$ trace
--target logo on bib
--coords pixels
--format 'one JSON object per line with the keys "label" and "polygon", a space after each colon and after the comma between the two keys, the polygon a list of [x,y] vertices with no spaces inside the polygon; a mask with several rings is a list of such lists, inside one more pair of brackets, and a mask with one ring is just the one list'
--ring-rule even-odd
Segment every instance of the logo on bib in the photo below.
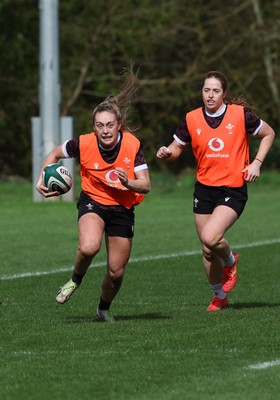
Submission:
{"label": "logo on bib", "polygon": [[212,138],[208,143],[209,148],[213,151],[217,152],[222,150],[224,147],[224,142],[219,138]]}
{"label": "logo on bib", "polygon": [[116,172],[114,171],[116,170],[111,170],[106,173],[105,177],[107,181],[107,182],[111,183],[115,183],[116,184],[120,182],[119,178]]}

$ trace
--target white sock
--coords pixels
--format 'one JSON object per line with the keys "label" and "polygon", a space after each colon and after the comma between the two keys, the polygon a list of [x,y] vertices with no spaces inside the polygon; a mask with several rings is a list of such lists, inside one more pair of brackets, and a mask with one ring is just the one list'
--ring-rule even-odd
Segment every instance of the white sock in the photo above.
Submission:
{"label": "white sock", "polygon": [[235,262],[235,258],[232,251],[231,251],[230,255],[227,259],[223,259],[224,265],[227,267],[231,267]]}
{"label": "white sock", "polygon": [[210,284],[214,297],[217,297],[221,299],[225,299],[226,295],[226,294],[222,289],[222,283],[214,285]]}

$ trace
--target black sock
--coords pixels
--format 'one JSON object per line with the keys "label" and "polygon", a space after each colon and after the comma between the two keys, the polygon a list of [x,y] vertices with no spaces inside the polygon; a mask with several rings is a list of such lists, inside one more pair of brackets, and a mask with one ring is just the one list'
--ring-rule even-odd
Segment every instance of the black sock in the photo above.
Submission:
{"label": "black sock", "polygon": [[72,277],[72,281],[78,284],[79,285],[80,285],[82,281],[85,274],[78,274],[74,272]]}
{"label": "black sock", "polygon": [[100,296],[100,300],[98,308],[101,310],[109,310],[111,303],[112,302],[105,302]]}

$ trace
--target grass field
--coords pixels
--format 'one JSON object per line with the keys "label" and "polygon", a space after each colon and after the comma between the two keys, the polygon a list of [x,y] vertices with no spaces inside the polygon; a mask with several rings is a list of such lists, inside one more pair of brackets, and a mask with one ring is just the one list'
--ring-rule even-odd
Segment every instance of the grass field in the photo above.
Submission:
{"label": "grass field", "polygon": [[33,203],[31,199],[32,188],[29,183],[0,182],[1,228],[0,300],[1,328],[0,399],[5,400],[15,399],[42,400],[52,399],[141,400],[274,400],[280,396],[280,293],[279,278],[280,256],[279,207],[280,201],[279,174],[263,174],[260,182],[249,185],[249,201],[243,215],[226,237],[240,254],[239,283],[229,297],[230,307],[217,313],[206,313],[206,308],[212,296],[202,267],[198,241],[193,224],[192,205],[193,178],[187,176],[176,180],[170,177],[153,176],[153,190],[137,209],[136,233],[131,261],[128,266],[122,290],[112,306],[112,313],[118,322],[114,324],[102,324],[95,319],[95,312],[100,292],[100,286],[105,270],[105,254],[103,249],[90,269],[82,285],[66,305],[57,305],[54,299],[57,288],[71,276],[77,240],[76,213],[75,203],[53,202]]}

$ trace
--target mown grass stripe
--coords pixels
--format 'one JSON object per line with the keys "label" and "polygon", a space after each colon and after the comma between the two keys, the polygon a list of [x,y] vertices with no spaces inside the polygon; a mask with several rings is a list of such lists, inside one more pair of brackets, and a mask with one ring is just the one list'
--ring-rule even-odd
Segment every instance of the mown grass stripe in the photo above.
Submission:
{"label": "mown grass stripe", "polygon": [[278,359],[279,360],[268,361],[260,363],[254,364],[249,365],[247,368],[250,369],[258,370],[265,369],[273,367],[278,366],[280,365],[280,360]]}
{"label": "mown grass stripe", "polygon": [[[165,254],[153,255],[136,258],[131,258],[129,262],[132,263],[137,263],[145,261],[154,261],[158,260],[174,258],[179,257],[186,257],[201,254],[201,250],[194,250],[192,251],[187,251]],[[0,281],[9,280],[14,280],[16,279],[34,277],[48,275],[71,271],[73,270],[73,266],[69,267],[61,268],[55,270],[31,272],[27,272],[19,274],[7,275],[3,275],[0,277]],[[276,244],[280,243],[280,238],[276,238],[274,239],[261,241],[243,244],[235,245],[231,245],[235,249],[250,248]],[[101,262],[97,263],[94,263],[92,267],[96,268],[105,266],[107,262]]]}

